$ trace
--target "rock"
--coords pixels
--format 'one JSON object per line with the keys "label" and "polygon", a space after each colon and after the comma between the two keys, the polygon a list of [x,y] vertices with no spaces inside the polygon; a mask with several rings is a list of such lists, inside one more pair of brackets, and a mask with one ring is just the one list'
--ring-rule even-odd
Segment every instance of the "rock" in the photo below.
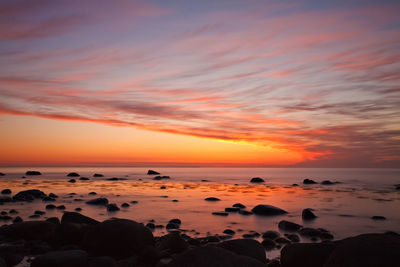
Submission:
{"label": "rock", "polygon": [[217,246],[230,251],[236,254],[253,258],[265,264],[267,263],[267,261],[264,248],[261,244],[261,243],[253,239],[236,239],[232,240],[228,240],[218,244]]}
{"label": "rock", "polygon": [[[105,256],[103,257],[95,257],[89,258],[88,267],[120,267],[120,266],[117,261],[110,257]],[[134,265],[130,265],[130,267],[132,266]]]}
{"label": "rock", "polygon": [[93,226],[87,233],[83,242],[83,247],[87,249],[91,253],[95,254],[95,255],[110,256],[116,259],[126,258],[141,253],[146,246],[154,246],[154,239],[151,231],[142,224],[140,224],[134,221],[122,219],[115,219],[111,220],[108,220]]}
{"label": "rock", "polygon": [[236,234],[234,233],[236,232],[230,229],[225,229],[223,232],[225,234],[232,235]]}
{"label": "rock", "polygon": [[276,245],[276,244],[272,239],[268,238],[264,239],[261,243],[266,250],[269,251],[275,249]]}
{"label": "rock", "polygon": [[153,231],[155,228],[155,224],[150,222],[151,223],[147,223],[146,226],[148,228]]}
{"label": "rock", "polygon": [[78,212],[82,211],[82,208],[78,207],[74,209],[77,213]]}
{"label": "rock", "polygon": [[104,177],[104,175],[103,174],[95,173],[94,172],[93,177]]}
{"label": "rock", "polygon": [[53,193],[51,193],[47,196],[53,198],[54,198],[54,199],[59,197],[55,194]]}
{"label": "rock", "polygon": [[302,226],[298,224],[289,221],[283,220],[279,222],[278,227],[278,228],[283,230],[286,231],[298,231]]}
{"label": "rock", "polygon": [[263,239],[267,239],[268,238],[273,240],[281,235],[278,232],[270,230],[271,231],[265,231],[267,232],[263,233],[262,237]]}
{"label": "rock", "polygon": [[25,222],[21,222],[9,225],[5,225],[0,228],[0,235],[4,235],[4,236],[16,239],[21,238],[27,240],[49,240],[52,238],[54,230],[56,225],[49,222],[43,221],[27,221]]}
{"label": "rock", "polygon": [[166,189],[166,186],[161,186],[160,189]]}
{"label": "rock", "polygon": [[114,203],[111,204],[108,204],[106,205],[107,211],[111,212],[118,211],[121,209]]}
{"label": "rock", "polygon": [[159,251],[163,251],[167,250],[171,254],[175,253],[179,253],[187,249],[188,245],[186,241],[177,233],[169,233],[169,234],[162,236],[158,239],[156,243],[156,247]]}
{"label": "rock", "polygon": [[335,184],[335,183],[328,180],[325,180],[320,183],[323,185],[331,185]]}
{"label": "rock", "polygon": [[283,214],[287,214],[287,212],[281,209],[271,205],[258,205],[252,209],[252,212],[257,215],[268,216],[279,215]]}
{"label": "rock", "polygon": [[0,203],[2,204],[6,202],[13,202],[14,199],[8,196],[4,196],[0,197]]}
{"label": "rock", "polygon": [[318,217],[313,213],[311,209],[307,208],[308,209],[304,209],[302,212],[302,219],[305,220],[312,220]]}
{"label": "rock", "polygon": [[319,237],[321,233],[321,231],[317,229],[311,228],[302,228],[302,230],[301,228],[299,232],[300,234],[301,235],[307,237]]}
{"label": "rock", "polygon": [[47,219],[46,218],[46,222],[47,222],[58,225],[61,223],[60,220],[56,217],[51,217]]}
{"label": "rock", "polygon": [[13,198],[14,200],[19,201],[32,201],[35,199],[41,199],[47,196],[46,195],[44,192],[36,189],[32,189],[30,190],[26,190],[18,192]]}
{"label": "rock", "polygon": [[283,267],[323,267],[330,254],[333,250],[334,245],[327,243],[296,243],[287,245],[281,250],[281,263]]}
{"label": "rock", "polygon": [[84,181],[91,180],[89,178],[85,177],[80,177],[79,180]]}
{"label": "rock", "polygon": [[86,224],[71,223],[67,222],[61,222],[63,223],[57,225],[54,232],[54,238],[51,242],[57,247],[61,247],[69,245],[76,245],[76,246],[80,245],[84,236],[88,229],[88,225]]}
{"label": "rock", "polygon": [[12,220],[12,217],[11,217],[7,215],[0,215],[0,221],[7,221]]}
{"label": "rock", "polygon": [[45,202],[53,202],[57,200],[51,197],[47,196],[43,198],[42,201]]}
{"label": "rock", "polygon": [[88,255],[85,251],[81,250],[63,250],[61,251],[55,251],[49,252],[45,254],[37,256],[31,263],[31,267],[72,267],[70,266],[79,267],[88,267]]}
{"label": "rock", "polygon": [[157,176],[153,178],[153,180],[157,180],[170,179],[170,176]]}
{"label": "rock", "polygon": [[0,266],[5,266],[3,267],[11,266],[15,266],[21,262],[23,260],[24,256],[24,246],[20,244],[2,244],[0,247]]}
{"label": "rock", "polygon": [[221,216],[228,216],[229,214],[225,212],[212,212],[212,215]]}
{"label": "rock", "polygon": [[234,203],[236,204],[232,205],[232,207],[236,207],[237,208],[242,209],[246,208],[246,206],[240,203]]}
{"label": "rock", "polygon": [[285,237],[291,241],[292,242],[296,242],[294,243],[300,242],[300,239],[298,235],[296,234],[285,234]]}
{"label": "rock", "polygon": [[90,200],[86,202],[86,204],[93,205],[104,205],[104,206],[108,204],[108,199],[106,198],[97,198]]}
{"label": "rock", "polygon": [[179,229],[179,225],[174,223],[169,223],[166,225],[166,229],[168,230],[175,229]]}
{"label": "rock", "polygon": [[46,212],[38,210],[37,210],[33,213],[39,215],[44,215]]}
{"label": "rock", "polygon": [[100,222],[96,220],[89,217],[83,215],[79,213],[73,212],[65,212],[62,217],[61,222],[62,223],[74,223],[92,225],[96,225],[100,223]]}
{"label": "rock", "polygon": [[17,210],[13,209],[12,209],[8,212],[11,214],[16,214],[19,212]]}
{"label": "rock", "polygon": [[372,216],[371,218],[374,220],[386,220],[386,217],[382,216]]}
{"label": "rock", "polygon": [[275,242],[279,244],[289,244],[292,242],[288,239],[283,237],[279,237],[273,240],[275,241]]}
{"label": "rock", "polygon": [[215,202],[216,201],[220,201],[220,199],[215,197],[210,197],[203,199],[206,201]]}
{"label": "rock", "polygon": [[303,184],[316,184],[318,183],[313,180],[309,179],[304,179],[303,182]]}
{"label": "rock", "polygon": [[52,204],[47,204],[49,205],[46,205],[45,209],[51,210],[52,209],[56,209],[56,206]]}
{"label": "rock", "polygon": [[147,175],[159,175],[160,173],[156,171],[152,170],[148,170]]}
{"label": "rock", "polygon": [[335,247],[325,263],[324,267],[342,266],[343,267],[358,267],[387,266],[399,266],[400,237],[395,235],[381,234],[364,234],[344,239],[337,242]]}
{"label": "rock", "polygon": [[1,192],[1,194],[10,194],[13,192],[9,189],[3,189]]}
{"label": "rock", "polygon": [[20,216],[16,216],[13,220],[12,222],[15,223],[23,222],[23,220]]}
{"label": "rock", "polygon": [[171,223],[173,223],[177,225],[181,225],[181,220],[179,219],[172,219],[168,222]]}
{"label": "rock", "polygon": [[191,249],[187,250],[182,253],[177,255],[166,267],[220,267],[222,266],[227,267],[260,267],[265,266],[263,263],[250,257],[238,255],[228,250],[219,247],[211,246],[206,246],[202,247],[198,247]]}
{"label": "rock", "polygon": [[129,203],[133,204],[137,204],[139,202],[137,201],[132,201]]}
{"label": "rock", "polygon": [[126,208],[131,206],[127,203],[123,203],[122,205],[121,203],[121,207]]}
{"label": "rock", "polygon": [[241,210],[239,208],[235,207],[231,208],[225,208],[225,212],[238,212]]}
{"label": "rock", "polygon": [[24,174],[27,175],[33,176],[36,175],[41,175],[41,172],[37,171],[28,171]]}
{"label": "rock", "polygon": [[271,259],[267,265],[267,267],[281,267],[280,261],[277,259],[272,259],[272,261]]}
{"label": "rock", "polygon": [[251,179],[250,182],[253,183],[264,183],[265,182],[264,179],[263,179],[259,177],[255,177]]}
{"label": "rock", "polygon": [[0,171],[0,176],[5,176],[5,174],[1,172]]}
{"label": "rock", "polygon": [[74,183],[77,181],[75,179],[71,179],[67,182]]}
{"label": "rock", "polygon": [[61,210],[65,210],[66,209],[65,205],[60,205],[55,207],[57,208],[55,209]]}
{"label": "rock", "polygon": [[251,215],[254,213],[246,210],[241,209],[240,211],[239,209],[239,214],[244,215],[246,216]]}
{"label": "rock", "polygon": [[173,202],[178,202],[180,201],[175,199],[173,200],[171,201]]}
{"label": "rock", "polygon": [[121,178],[114,177],[106,179],[108,181],[118,181],[127,180],[127,178]]}
{"label": "rock", "polygon": [[98,193],[94,192],[90,192],[90,193],[87,194],[89,195],[96,195]]}
{"label": "rock", "polygon": [[80,175],[79,174],[75,172],[70,172],[72,173],[67,174],[67,177],[79,177]]}

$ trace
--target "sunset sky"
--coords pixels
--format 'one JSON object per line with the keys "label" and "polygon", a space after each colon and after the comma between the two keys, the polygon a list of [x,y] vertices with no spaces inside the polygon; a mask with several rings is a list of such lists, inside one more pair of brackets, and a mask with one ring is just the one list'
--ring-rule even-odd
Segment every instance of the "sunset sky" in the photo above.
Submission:
{"label": "sunset sky", "polygon": [[400,167],[400,5],[399,1],[194,1],[183,0],[167,1],[80,1],[74,0],[58,1],[44,0],[28,1],[2,0],[0,6],[0,166],[23,165],[160,164],[169,165],[256,166],[368,167]]}

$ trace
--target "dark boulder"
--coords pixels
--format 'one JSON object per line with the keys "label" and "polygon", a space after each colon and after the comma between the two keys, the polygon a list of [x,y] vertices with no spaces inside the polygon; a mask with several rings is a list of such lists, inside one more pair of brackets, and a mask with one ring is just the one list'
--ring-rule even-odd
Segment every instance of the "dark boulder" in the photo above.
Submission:
{"label": "dark boulder", "polygon": [[215,202],[216,201],[220,201],[220,199],[215,197],[210,197],[203,199],[206,201]]}
{"label": "dark boulder", "polygon": [[130,204],[126,203],[122,203],[124,204],[121,204],[121,207],[125,208],[130,207]]}
{"label": "dark boulder", "polygon": [[270,205],[258,205],[252,209],[252,212],[257,215],[269,216],[278,215],[287,214],[287,212],[277,207]]}
{"label": "dark boulder", "polygon": [[382,216],[372,216],[371,219],[376,220],[386,220],[386,217]]}
{"label": "dark boulder", "polygon": [[232,205],[232,207],[236,207],[237,208],[242,209],[246,208],[246,206],[240,203],[234,203],[236,204]]}
{"label": "dark boulder", "polygon": [[281,261],[282,267],[323,267],[331,252],[333,251],[334,245],[329,243],[296,243],[287,245],[281,250]]}
{"label": "dark boulder", "polygon": [[285,237],[291,241],[292,242],[296,242],[294,243],[300,242],[300,239],[298,235],[296,234],[285,234]]}
{"label": "dark boulder", "polygon": [[335,266],[348,267],[362,267],[385,266],[399,266],[400,236],[388,234],[365,234],[348,238],[338,241],[336,245],[325,264],[324,267],[331,267]]}
{"label": "dark boulder", "polygon": [[320,183],[323,185],[334,185],[335,183],[328,180],[325,180]]}
{"label": "dark boulder", "polygon": [[310,238],[315,237],[319,237],[321,235],[321,231],[317,229],[312,228],[308,228],[306,227],[299,230],[300,235],[302,235],[302,236]]}
{"label": "dark boulder", "polygon": [[[0,260],[0,265],[5,267],[8,266],[15,266],[21,262],[23,260],[24,256],[24,246],[21,244],[2,244],[0,247],[0,259],[4,260],[3,261],[3,262]],[[2,263],[5,263],[5,265],[1,265]]]}
{"label": "dark boulder", "polygon": [[93,177],[104,177],[104,175],[102,174],[97,173],[93,174]]}
{"label": "dark boulder", "polygon": [[309,179],[304,179],[303,182],[303,184],[316,184],[318,183],[313,180]]}
{"label": "dark boulder", "polygon": [[85,177],[81,177],[78,179],[82,181],[86,181],[91,180],[89,178]]}
{"label": "dark boulder", "polygon": [[46,221],[47,222],[57,225],[59,225],[61,223],[59,219],[57,218],[59,217],[49,217],[51,218],[47,218]]}
{"label": "dark boulder", "polygon": [[88,229],[88,225],[84,224],[73,223],[65,222],[60,223],[62,224],[58,224],[54,231],[54,238],[52,242],[56,247],[60,247],[68,245],[80,245],[84,236]]}
{"label": "dark boulder", "polygon": [[240,210],[240,209],[236,207],[231,207],[233,208],[229,207],[227,208],[225,208],[225,212],[239,212]]}
{"label": "dark boulder", "polygon": [[27,240],[49,240],[53,237],[53,233],[56,226],[50,222],[42,221],[28,221],[24,222],[15,223],[10,225],[5,225],[0,228],[0,235],[2,235],[15,239],[21,238]]}
{"label": "dark boulder", "polygon": [[61,222],[62,223],[75,223],[80,224],[95,225],[99,223],[98,221],[89,217],[88,217],[76,212],[65,212],[62,217]]}
{"label": "dark boulder", "polygon": [[154,246],[154,239],[151,231],[142,224],[130,220],[122,219],[116,219],[112,220],[108,220],[94,226],[86,233],[83,243],[83,247],[87,249],[92,254],[104,256],[110,256],[116,259],[126,258],[141,253],[146,246]]}
{"label": "dark boulder", "polygon": [[70,172],[72,173],[67,174],[67,177],[79,177],[80,175],[79,174],[75,172]]}
{"label": "dark boulder", "polygon": [[217,246],[235,253],[236,254],[253,258],[265,264],[267,263],[267,261],[264,248],[261,243],[255,240],[251,239],[236,239],[232,240],[228,240],[218,244]]}
{"label": "dark boulder", "polygon": [[0,171],[0,176],[5,176],[5,174],[1,172]]}
{"label": "dark boulder", "polygon": [[160,173],[156,171],[152,170],[148,170],[147,175],[159,175]]}
{"label": "dark boulder", "polygon": [[226,229],[222,232],[225,234],[230,235],[234,235],[235,233],[236,232],[230,229]]}
{"label": "dark boulder", "polygon": [[160,251],[166,251],[171,254],[175,253],[179,253],[187,249],[188,247],[188,243],[178,234],[180,233],[169,233],[169,234],[162,236],[157,240],[156,244],[156,248]]}
{"label": "dark boulder", "polygon": [[78,267],[88,267],[88,255],[85,251],[81,250],[63,250],[61,251],[55,251],[49,252],[45,254],[37,256],[31,263],[31,267],[73,267],[71,266]]}
{"label": "dark boulder", "polygon": [[254,213],[246,210],[241,209],[240,211],[239,209],[239,214],[244,215],[246,216],[251,215]]}
{"label": "dark boulder", "polygon": [[10,194],[13,192],[9,189],[3,189],[1,192],[1,194]]}
{"label": "dark boulder", "polygon": [[212,215],[221,216],[227,216],[230,214],[226,212],[212,212]]}
{"label": "dark boulder", "polygon": [[27,175],[33,176],[36,175],[41,175],[41,172],[37,171],[28,171],[24,174]]}
{"label": "dark boulder", "polygon": [[312,220],[318,217],[313,213],[311,209],[307,208],[308,209],[304,209],[302,212],[302,219],[305,220]]}
{"label": "dark boulder", "polygon": [[157,176],[152,179],[154,180],[159,180],[170,179],[170,176]]}
{"label": "dark boulder", "polygon": [[180,219],[172,219],[167,223],[173,223],[177,225],[181,225],[181,223],[182,223]]}
{"label": "dark boulder", "polygon": [[269,230],[270,231],[265,231],[267,232],[263,233],[262,237],[263,239],[267,239],[268,238],[273,240],[274,239],[280,236],[280,234],[279,233],[275,231]]}
{"label": "dark boulder", "polygon": [[166,267],[220,267],[222,266],[227,267],[266,267],[263,263],[250,257],[238,255],[228,250],[219,247],[211,246],[206,246],[202,247],[198,247],[191,249],[187,250],[182,253],[177,255]]}
{"label": "dark boulder", "polygon": [[266,250],[268,251],[272,250],[276,248],[276,243],[271,239],[267,238],[265,239],[264,239],[261,243]]}
{"label": "dark boulder", "polygon": [[74,183],[77,181],[75,179],[71,179],[67,182]]}
{"label": "dark boulder", "polygon": [[52,209],[56,209],[56,206],[53,204],[50,204],[46,205],[45,209],[51,210]]}
{"label": "dark boulder", "polygon": [[106,198],[96,198],[88,201],[86,201],[86,204],[93,205],[102,205],[104,206],[108,204],[108,199]]}
{"label": "dark boulder", "polygon": [[30,189],[32,190],[26,190],[18,192],[13,198],[14,200],[19,201],[32,201],[35,199],[41,199],[46,197],[46,194],[43,192],[39,190],[35,189]]}
{"label": "dark boulder", "polygon": [[16,216],[13,220],[12,222],[15,223],[23,222],[23,220],[20,216]]}
{"label": "dark boulder", "polygon": [[289,221],[283,220],[279,222],[278,227],[278,228],[283,230],[286,231],[298,231],[302,226],[298,224]]}
{"label": "dark boulder", "polygon": [[108,204],[106,205],[107,211],[111,212],[118,211],[121,209],[114,203],[110,203],[112,204]]}
{"label": "dark boulder", "polygon": [[56,207],[56,209],[61,210],[65,210],[66,209],[65,205],[60,205]]}
{"label": "dark boulder", "polygon": [[253,183],[264,183],[265,182],[264,179],[263,179],[259,177],[255,177],[251,179],[250,182]]}

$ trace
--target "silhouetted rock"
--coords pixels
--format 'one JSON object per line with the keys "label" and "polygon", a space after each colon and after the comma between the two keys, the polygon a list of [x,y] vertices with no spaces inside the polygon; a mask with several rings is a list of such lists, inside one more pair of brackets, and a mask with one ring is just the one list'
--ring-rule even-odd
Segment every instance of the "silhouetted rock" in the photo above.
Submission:
{"label": "silhouetted rock", "polygon": [[75,179],[71,179],[67,182],[74,183],[77,181]]}
{"label": "silhouetted rock", "polygon": [[252,209],[252,212],[257,215],[269,216],[276,215],[286,214],[287,212],[277,207],[270,205],[258,205]]}
{"label": "silhouetted rock", "polygon": [[95,173],[94,172],[93,177],[104,177],[104,175],[103,174]]}
{"label": "silhouetted rock", "polygon": [[121,207],[126,208],[131,206],[127,203],[123,203],[122,205],[121,203]]}
{"label": "silhouetted rock", "polygon": [[14,199],[8,196],[1,196],[0,199],[0,203],[11,202],[14,200]]}
{"label": "silhouetted rock", "polygon": [[5,174],[1,172],[0,171],[0,176],[5,176]]}
{"label": "silhouetted rock", "polygon": [[33,213],[39,215],[44,215],[46,212],[38,210],[37,210]]}
{"label": "silhouetted rock", "polygon": [[56,217],[51,217],[47,219],[46,218],[46,222],[47,222],[58,225],[61,223],[60,220]]}
{"label": "silhouetted rock", "polygon": [[311,209],[307,208],[308,209],[304,209],[302,212],[302,219],[305,220],[312,220],[318,217],[313,213]]}
{"label": "silhouetted rock", "polygon": [[44,192],[36,189],[30,189],[32,190],[27,190],[18,192],[13,198],[14,200],[19,201],[32,201],[35,199],[41,199],[47,196],[46,195]]}
{"label": "silhouetted rock", "polygon": [[28,171],[24,174],[27,175],[33,176],[36,175],[41,175],[41,172],[37,171]]}
{"label": "silhouetted rock", "polygon": [[267,239],[268,238],[273,240],[281,235],[278,232],[270,230],[271,231],[265,231],[267,232],[263,233],[262,237],[263,239]]}
{"label": "silhouetted rock", "polygon": [[166,189],[166,186],[161,186],[160,189]]}
{"label": "silhouetted rock", "polygon": [[304,179],[303,182],[303,184],[316,184],[318,183],[310,179]]}
{"label": "silhouetted rock", "polygon": [[159,175],[160,173],[156,171],[152,170],[148,170],[147,175]]}
{"label": "silhouetted rock", "polygon": [[216,201],[220,201],[220,199],[215,197],[210,197],[203,199],[206,201],[215,202]]}
{"label": "silhouetted rock", "polygon": [[142,224],[130,220],[120,219],[114,219],[112,220],[108,220],[94,226],[87,232],[83,242],[83,247],[87,249],[92,254],[104,256],[110,256],[116,259],[126,258],[141,253],[146,246],[154,246],[154,239],[151,231]]}
{"label": "silhouetted rock", "polygon": [[228,216],[229,214],[225,212],[212,212],[212,215],[221,216]]}
{"label": "silhouetted rock", "polygon": [[166,251],[171,254],[175,253],[179,253],[187,249],[188,245],[186,241],[178,234],[180,233],[169,233],[169,234],[162,236],[157,240],[156,244],[156,248],[160,251]]}
{"label": "silhouetted rock", "polygon": [[171,223],[173,223],[180,226],[181,224],[181,220],[179,219],[172,219],[168,222]]}
{"label": "silhouetted rock", "polygon": [[48,196],[45,197],[41,200],[44,202],[52,202],[56,201],[56,199]]}
{"label": "silhouetted rock", "polygon": [[54,224],[44,221],[25,221],[27,222],[22,222],[9,225],[5,225],[0,228],[0,235],[4,235],[4,236],[16,239],[21,238],[27,240],[48,240],[52,238],[52,234],[55,228]]}
{"label": "silhouetted rock", "polygon": [[241,210],[239,208],[233,207],[234,208],[227,207],[229,208],[225,208],[225,212],[238,212]]}
{"label": "silhouetted rock", "polygon": [[236,254],[253,258],[265,264],[267,263],[267,261],[264,248],[261,244],[261,243],[255,240],[251,239],[235,239],[233,240],[229,240],[218,244],[217,246],[230,251]]}
{"label": "silhouetted rock", "polygon": [[264,179],[263,179],[259,177],[255,177],[251,179],[250,182],[253,183],[264,183],[265,182]]}
{"label": "silhouetted rock", "polygon": [[298,231],[301,227],[301,225],[288,221],[284,220],[283,220],[279,222],[278,227],[280,229],[287,231]]}
{"label": "silhouetted rock", "polygon": [[64,212],[63,217],[62,215],[61,223],[75,223],[80,224],[95,225],[99,223],[98,221],[89,217],[83,215],[79,213],[73,212]]}
{"label": "silhouetted rock", "polygon": [[175,229],[179,229],[179,226],[181,225],[174,223],[169,223],[166,225],[166,229],[168,230]]}
{"label": "silhouetted rock", "polygon": [[321,231],[317,229],[305,227],[305,228],[300,229],[299,231],[300,235],[307,237],[319,237],[321,233]]}
{"label": "silhouetted rock", "polygon": [[37,256],[31,263],[31,267],[73,267],[71,266],[78,267],[88,267],[88,255],[86,251],[80,250],[62,250],[60,251],[52,251],[42,255]]}
{"label": "silhouetted rock", "polygon": [[232,205],[232,207],[236,207],[237,208],[242,209],[246,208],[246,206],[240,203],[234,203],[236,204]]}
{"label": "silhouetted rock", "polygon": [[16,216],[13,220],[12,222],[15,223],[23,222],[23,220],[20,216]]}
{"label": "silhouetted rock", "polygon": [[275,249],[276,245],[276,244],[272,239],[268,238],[264,239],[261,243],[266,250],[269,251]]}
{"label": "silhouetted rock", "polygon": [[291,241],[292,242],[296,242],[294,243],[300,242],[300,239],[298,235],[296,234],[285,234],[285,237]]}
{"label": "silhouetted rock", "polygon": [[246,210],[241,209],[240,211],[239,209],[239,214],[244,215],[246,216],[251,215],[254,213]]}
{"label": "silhouetted rock", "polygon": [[235,267],[239,266],[248,267],[260,267],[265,266],[262,262],[250,257],[238,255],[228,250],[219,247],[211,246],[206,246],[202,247],[198,247],[188,250],[178,255],[166,266],[171,267],[222,267],[220,266],[229,267]]}
{"label": "silhouetted rock", "polygon": [[58,196],[56,195],[57,194],[51,193],[47,196],[53,198],[58,198]]}
{"label": "silhouetted rock", "polygon": [[381,234],[365,234],[344,239],[337,242],[334,249],[325,263],[324,267],[342,266],[343,267],[361,267],[384,266],[399,266],[400,237],[399,235]]}
{"label": "silhouetted rock", "polygon": [[127,178],[123,178],[114,177],[106,179],[108,181],[118,181],[129,180]]}
{"label": "silhouetted rock", "polygon": [[94,192],[90,192],[90,193],[87,194],[89,195],[96,195],[98,193]]}
{"label": "silhouetted rock", "polygon": [[236,234],[234,233],[236,232],[230,229],[225,229],[223,232],[225,234],[232,235]]}
{"label": "silhouetted rock", "polygon": [[112,204],[108,204],[106,205],[107,211],[111,212],[118,211],[121,209],[114,203],[110,203]]}
{"label": "silhouetted rock", "polygon": [[108,199],[106,198],[96,198],[88,201],[86,201],[86,204],[93,205],[104,205],[104,206],[108,204]]}
{"label": "silhouetted rock", "polygon": [[333,244],[325,243],[297,243],[286,245],[281,251],[281,258],[280,256],[282,266],[287,267],[322,267],[326,261],[333,250],[334,246]]}
{"label": "silhouetted rock", "polygon": [[153,178],[153,180],[157,180],[170,179],[170,176],[157,176]]}
{"label": "silhouetted rock", "polygon": [[0,215],[0,221],[8,221],[12,220],[12,217],[11,217],[7,215]]}
{"label": "silhouetted rock", "polygon": [[56,206],[53,204],[49,204],[47,205],[46,205],[45,209],[50,209],[48,210],[52,209],[56,209]]}
{"label": "silhouetted rock", "polygon": [[328,180],[325,180],[320,183],[323,185],[334,185],[335,183]]}
{"label": "silhouetted rock", "polygon": [[372,216],[371,218],[374,220],[386,220],[386,217],[382,216]]}
{"label": "silhouetted rock", "polygon": [[79,174],[75,172],[70,172],[72,173],[67,174],[67,177],[79,177],[80,175]]}
{"label": "silhouetted rock", "polygon": [[1,194],[10,194],[13,192],[9,189],[3,189],[1,192]]}
{"label": "silhouetted rock", "polygon": [[85,177],[81,177],[78,179],[82,181],[86,181],[91,180],[89,178]]}

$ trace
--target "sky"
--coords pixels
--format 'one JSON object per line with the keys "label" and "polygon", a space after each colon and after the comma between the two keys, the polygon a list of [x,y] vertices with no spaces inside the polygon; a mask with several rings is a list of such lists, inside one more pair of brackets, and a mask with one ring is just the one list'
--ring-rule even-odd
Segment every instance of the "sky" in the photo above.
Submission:
{"label": "sky", "polygon": [[40,0],[34,1],[2,0],[0,6],[0,166],[25,165],[156,164],[173,165],[338,167],[400,167],[400,15],[400,3],[396,1],[189,1],[185,0],[163,1],[114,1]]}

